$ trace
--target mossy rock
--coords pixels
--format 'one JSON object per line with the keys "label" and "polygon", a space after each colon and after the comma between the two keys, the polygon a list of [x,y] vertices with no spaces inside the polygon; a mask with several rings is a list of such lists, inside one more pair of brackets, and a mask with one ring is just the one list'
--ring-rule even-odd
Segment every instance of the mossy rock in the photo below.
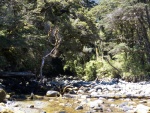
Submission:
{"label": "mossy rock", "polygon": [[4,109],[0,112],[1,113],[15,113],[11,110],[6,108]]}
{"label": "mossy rock", "polygon": [[4,101],[4,100],[6,97],[6,92],[2,89],[0,89],[0,102]]}

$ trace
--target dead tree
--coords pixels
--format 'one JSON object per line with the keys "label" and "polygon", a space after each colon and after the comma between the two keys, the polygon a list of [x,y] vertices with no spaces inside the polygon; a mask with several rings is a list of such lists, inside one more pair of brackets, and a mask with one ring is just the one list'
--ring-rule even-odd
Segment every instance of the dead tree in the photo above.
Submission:
{"label": "dead tree", "polygon": [[49,56],[55,56],[56,52],[58,49],[62,40],[62,38],[59,33],[59,28],[57,27],[56,26],[53,30],[51,27],[48,33],[48,36],[53,36],[55,40],[54,44],[51,45],[54,45],[53,49],[46,55],[42,58],[42,60],[40,70],[40,77],[42,80],[43,76],[43,69],[45,61],[45,59]]}

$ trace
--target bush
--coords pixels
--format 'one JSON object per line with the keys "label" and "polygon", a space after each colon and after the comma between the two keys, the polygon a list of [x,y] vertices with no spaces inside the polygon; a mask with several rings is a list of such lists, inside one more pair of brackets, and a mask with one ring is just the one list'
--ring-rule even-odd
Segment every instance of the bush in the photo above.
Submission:
{"label": "bush", "polygon": [[84,78],[83,76],[84,79],[90,81],[88,80],[92,80],[96,79],[97,75],[99,75],[99,71],[103,66],[103,62],[95,60],[92,60],[86,63],[84,71],[85,73]]}
{"label": "bush", "polygon": [[96,63],[93,59],[93,61],[90,61],[86,63],[85,70],[84,68],[85,74],[84,79],[87,80],[94,80],[96,77],[96,73],[97,75],[96,70]]}

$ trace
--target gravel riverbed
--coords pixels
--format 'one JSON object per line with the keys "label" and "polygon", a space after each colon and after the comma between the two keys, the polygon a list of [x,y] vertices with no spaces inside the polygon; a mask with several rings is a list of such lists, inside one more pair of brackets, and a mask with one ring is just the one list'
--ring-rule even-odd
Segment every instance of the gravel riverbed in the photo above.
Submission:
{"label": "gravel riverbed", "polygon": [[[45,85],[49,87],[46,89],[45,95],[39,96],[33,94],[31,99],[31,95],[23,95],[27,98],[24,100],[18,101],[17,96],[13,95],[14,99],[10,101],[11,96],[6,98],[8,98],[5,103],[1,102],[0,105],[0,113],[29,113],[27,112],[36,113],[101,113],[99,112],[108,113],[110,112],[115,113],[150,113],[150,81],[145,81],[136,83],[128,82],[122,80],[116,79],[106,79],[87,82],[82,80],[68,79],[56,78],[55,80],[51,81],[47,80],[45,84]],[[54,87],[58,87],[59,86],[69,86],[68,88],[68,92],[64,92],[63,96],[59,95],[61,93]]]}

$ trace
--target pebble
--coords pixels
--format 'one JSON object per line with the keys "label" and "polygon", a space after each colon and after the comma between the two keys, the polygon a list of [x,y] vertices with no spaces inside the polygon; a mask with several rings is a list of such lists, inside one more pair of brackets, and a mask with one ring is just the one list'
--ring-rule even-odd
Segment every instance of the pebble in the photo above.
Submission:
{"label": "pebble", "polygon": [[75,110],[79,110],[83,109],[83,108],[82,104],[81,106],[77,106],[75,109]]}

